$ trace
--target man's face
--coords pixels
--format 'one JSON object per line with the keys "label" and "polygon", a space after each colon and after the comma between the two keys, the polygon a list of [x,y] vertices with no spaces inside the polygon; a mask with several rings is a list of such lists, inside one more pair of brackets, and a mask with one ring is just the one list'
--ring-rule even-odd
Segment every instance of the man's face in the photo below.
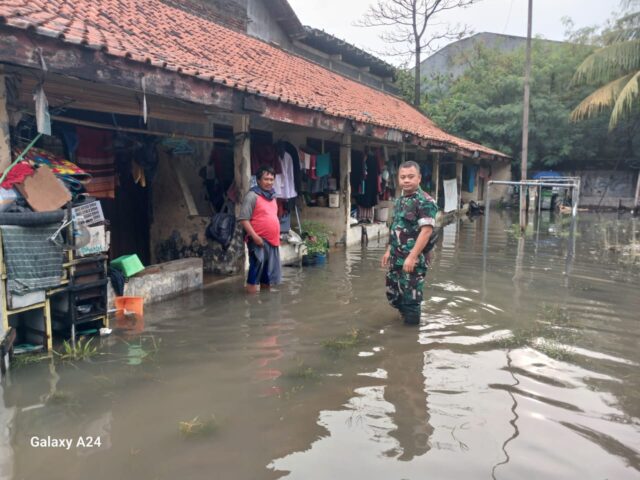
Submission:
{"label": "man's face", "polygon": [[415,167],[409,167],[407,168],[400,168],[398,176],[399,180],[399,184],[405,193],[412,193],[417,190],[420,184],[421,176]]}
{"label": "man's face", "polygon": [[274,175],[270,173],[266,172],[264,172],[261,177],[261,178],[257,180],[258,185],[262,190],[269,191],[273,188],[273,186],[275,179]]}

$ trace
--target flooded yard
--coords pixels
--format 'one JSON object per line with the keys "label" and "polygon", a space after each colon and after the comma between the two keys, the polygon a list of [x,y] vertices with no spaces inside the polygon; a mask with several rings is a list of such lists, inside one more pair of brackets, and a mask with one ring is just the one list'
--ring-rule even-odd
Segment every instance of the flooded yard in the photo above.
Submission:
{"label": "flooded yard", "polygon": [[[405,327],[385,301],[383,272],[378,264],[385,242],[332,253],[326,266],[284,269],[284,284],[276,290],[247,298],[237,280],[146,308],[144,321],[119,322],[113,335],[99,341],[98,353],[85,360],[56,360],[16,366],[0,391],[0,479],[9,479],[342,479],[542,479],[640,479],[640,259],[631,243],[640,241],[640,222],[613,214],[580,213],[575,237],[570,235],[568,219],[545,214],[522,241],[515,234],[510,215],[491,213],[487,259],[483,262],[483,218],[448,225],[432,260],[419,327]],[[53,439],[71,439],[70,448],[50,446]]]}

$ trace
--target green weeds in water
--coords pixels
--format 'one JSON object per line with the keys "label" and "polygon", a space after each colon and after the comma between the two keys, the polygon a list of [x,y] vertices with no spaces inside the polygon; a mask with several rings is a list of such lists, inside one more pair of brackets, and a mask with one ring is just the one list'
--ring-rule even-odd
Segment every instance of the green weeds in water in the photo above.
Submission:
{"label": "green weeds in water", "polygon": [[16,355],[11,359],[11,368],[18,368],[38,363],[49,358],[47,355],[27,354],[22,354]]}
{"label": "green weeds in water", "polygon": [[322,375],[312,367],[308,366],[301,362],[293,369],[285,375],[287,377],[291,379],[310,380],[317,380]]}
{"label": "green weeds in water", "polygon": [[354,328],[351,331],[344,335],[323,341],[322,344],[326,349],[335,352],[344,351],[358,346],[362,344],[364,340],[364,333],[359,329]]}
{"label": "green weeds in water", "polygon": [[[507,231],[510,235],[516,238],[518,238],[521,236],[521,232],[519,224],[517,224],[513,223]],[[534,230],[533,225],[527,225],[524,233],[525,237],[529,237],[533,236],[534,232]]]}
{"label": "green weeds in water", "polygon": [[537,319],[532,327],[515,331],[511,336],[498,341],[499,347],[507,349],[513,349],[527,346],[537,350],[551,358],[564,361],[572,359],[573,353],[571,347],[567,346],[566,342],[574,343],[579,336],[575,331],[568,328],[571,318],[567,309],[559,305],[543,304],[541,308]]}
{"label": "green weeds in water", "polygon": [[210,436],[218,430],[219,426],[217,421],[214,415],[209,416],[211,417],[202,420],[197,416],[190,420],[179,422],[179,432],[182,437],[186,439],[189,438],[203,437]]}
{"label": "green weeds in water", "polygon": [[54,351],[54,354],[64,361],[79,360],[86,360],[98,354],[97,347],[93,345],[92,346],[93,338],[87,340],[85,337],[81,337],[73,346],[73,342],[65,340],[62,345],[62,349],[59,351]]}
{"label": "green weeds in water", "polygon": [[557,360],[564,361],[570,360],[573,356],[573,353],[570,347],[562,344],[555,340],[545,339],[540,339],[534,343],[534,348],[543,353],[549,357]]}

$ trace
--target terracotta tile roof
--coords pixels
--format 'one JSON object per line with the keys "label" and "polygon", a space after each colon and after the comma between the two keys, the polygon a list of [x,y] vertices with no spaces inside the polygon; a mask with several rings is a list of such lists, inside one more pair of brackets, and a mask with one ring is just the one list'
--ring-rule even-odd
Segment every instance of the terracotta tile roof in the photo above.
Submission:
{"label": "terracotta tile roof", "polygon": [[492,155],[504,156],[499,152],[447,134],[416,109],[395,97],[341,76],[318,65],[261,41],[165,4],[157,0],[0,0],[0,22],[12,27],[34,30],[36,34],[60,39],[65,42],[102,50],[111,55],[123,57],[222,84],[282,102],[321,111],[328,115],[345,118],[411,133],[425,139],[442,142],[470,151],[478,151]]}

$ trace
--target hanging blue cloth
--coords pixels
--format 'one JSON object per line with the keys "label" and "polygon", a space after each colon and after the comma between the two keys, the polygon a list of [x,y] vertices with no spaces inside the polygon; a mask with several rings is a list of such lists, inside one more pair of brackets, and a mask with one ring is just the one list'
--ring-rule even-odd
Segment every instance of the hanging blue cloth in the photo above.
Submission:
{"label": "hanging blue cloth", "polygon": [[476,175],[478,168],[477,166],[470,166],[468,170],[469,171],[468,188],[469,193],[473,193],[475,185],[475,181]]}

